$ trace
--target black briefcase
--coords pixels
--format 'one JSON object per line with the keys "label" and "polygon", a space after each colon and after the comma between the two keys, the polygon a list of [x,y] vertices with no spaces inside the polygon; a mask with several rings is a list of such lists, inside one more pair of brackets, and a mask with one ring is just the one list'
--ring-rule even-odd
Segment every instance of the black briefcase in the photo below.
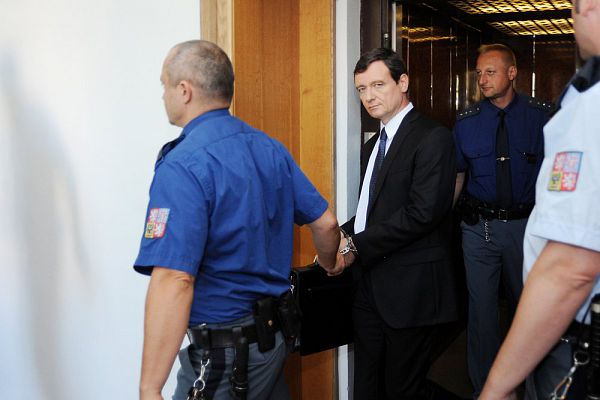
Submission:
{"label": "black briefcase", "polygon": [[302,356],[338,347],[353,342],[352,327],[352,306],[354,295],[354,284],[350,267],[345,269],[342,274],[331,278],[316,262],[315,263],[307,266],[292,269],[290,279],[294,294],[302,311],[301,324],[301,331],[296,349]]}

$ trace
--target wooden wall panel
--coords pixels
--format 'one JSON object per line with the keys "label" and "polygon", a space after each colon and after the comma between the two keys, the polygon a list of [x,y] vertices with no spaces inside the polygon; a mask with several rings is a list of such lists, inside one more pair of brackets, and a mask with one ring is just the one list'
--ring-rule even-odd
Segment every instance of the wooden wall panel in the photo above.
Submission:
{"label": "wooden wall panel", "polygon": [[[333,111],[333,48],[332,44],[333,30],[333,2],[320,0],[304,0],[299,2],[299,79],[300,111],[299,162],[304,171],[315,184],[320,193],[333,203]],[[310,262],[314,256],[314,251],[308,240],[302,240],[309,248],[301,247],[300,252],[302,256],[301,263]]]}
{"label": "wooden wall panel", "polygon": [[536,63],[535,67],[536,75],[536,97],[548,101],[556,102],[575,71],[577,59],[576,49],[576,45],[574,41],[557,41],[547,40],[536,43]]}
{"label": "wooden wall panel", "polygon": [[240,1],[235,0],[233,4],[233,31],[232,58],[234,65],[235,80],[234,103],[234,114],[253,126],[263,130],[264,119],[263,102],[265,97],[263,91],[263,82],[264,76],[267,72],[263,71],[262,54],[264,45],[263,38],[262,9],[264,5],[262,0]]}

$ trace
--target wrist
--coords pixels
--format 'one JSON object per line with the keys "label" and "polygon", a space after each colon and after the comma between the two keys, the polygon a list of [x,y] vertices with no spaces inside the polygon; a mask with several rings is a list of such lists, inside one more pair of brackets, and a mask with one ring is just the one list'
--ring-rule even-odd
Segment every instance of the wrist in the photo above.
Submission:
{"label": "wrist", "polygon": [[159,398],[156,396],[161,396],[161,391],[160,389],[153,385],[149,385],[142,383],[141,383],[139,387],[139,390],[140,398],[145,398],[150,399]]}
{"label": "wrist", "polygon": [[479,398],[481,400],[507,400],[516,399],[514,391],[507,390],[503,388],[496,386],[489,378],[483,389]]}

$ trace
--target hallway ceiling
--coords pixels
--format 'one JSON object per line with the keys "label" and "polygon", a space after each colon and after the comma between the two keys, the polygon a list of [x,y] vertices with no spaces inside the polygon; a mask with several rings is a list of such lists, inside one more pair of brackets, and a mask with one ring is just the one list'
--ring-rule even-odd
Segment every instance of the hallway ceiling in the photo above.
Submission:
{"label": "hallway ceiling", "polygon": [[421,3],[429,7],[449,13],[460,20],[477,27],[489,26],[506,35],[513,36],[555,36],[559,35],[566,36],[573,34],[573,21],[571,17],[571,0],[565,0],[437,0],[423,0]]}

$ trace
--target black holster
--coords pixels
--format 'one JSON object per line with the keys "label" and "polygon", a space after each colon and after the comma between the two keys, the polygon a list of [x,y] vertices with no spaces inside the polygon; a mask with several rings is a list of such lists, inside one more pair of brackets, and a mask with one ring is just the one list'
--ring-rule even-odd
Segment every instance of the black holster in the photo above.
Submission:
{"label": "black holster", "polygon": [[275,334],[280,328],[286,341],[290,342],[296,340],[300,333],[301,327],[301,311],[296,299],[291,291],[287,290],[279,298],[269,297],[263,298],[256,301],[253,307],[257,336],[258,347],[260,352],[265,352],[272,349],[275,345]]}
{"label": "black holster", "polygon": [[468,225],[474,225],[478,223],[480,218],[477,200],[465,193],[462,193],[459,198],[455,206],[455,210],[460,214],[462,220]]}
{"label": "black holster", "polygon": [[256,327],[258,348],[260,352],[265,352],[273,349],[275,345],[276,321],[276,317],[275,313],[276,309],[276,299],[272,297],[268,297],[257,300],[254,304],[253,309],[254,320]]}
{"label": "black holster", "polygon": [[300,333],[301,325],[301,311],[296,299],[292,292],[289,290],[280,296],[277,312],[282,333],[287,341],[294,341]]}

